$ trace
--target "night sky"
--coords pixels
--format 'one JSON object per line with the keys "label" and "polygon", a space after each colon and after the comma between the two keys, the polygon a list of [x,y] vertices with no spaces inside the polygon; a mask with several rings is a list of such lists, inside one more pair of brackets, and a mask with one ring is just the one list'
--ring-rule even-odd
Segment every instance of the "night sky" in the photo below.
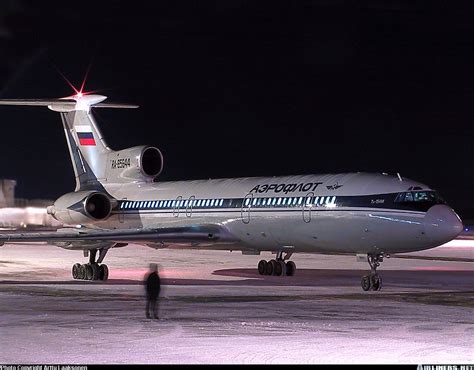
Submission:
{"label": "night sky", "polygon": [[[53,98],[71,95],[71,90],[57,69],[79,86],[90,64],[86,89],[99,91],[113,101],[140,104],[139,110],[96,110],[98,121],[109,145],[115,150],[145,143],[159,147],[165,156],[165,168],[160,179],[164,181],[208,178],[349,172],[357,171],[397,173],[434,187],[464,217],[474,218],[473,190],[474,180],[474,21],[472,3],[459,3],[428,1],[254,1],[77,1],[2,1],[0,12],[0,98]],[[0,150],[0,177],[18,179],[17,196],[28,198],[54,198],[74,189],[75,182],[59,115],[44,108],[1,107],[2,144]]]}

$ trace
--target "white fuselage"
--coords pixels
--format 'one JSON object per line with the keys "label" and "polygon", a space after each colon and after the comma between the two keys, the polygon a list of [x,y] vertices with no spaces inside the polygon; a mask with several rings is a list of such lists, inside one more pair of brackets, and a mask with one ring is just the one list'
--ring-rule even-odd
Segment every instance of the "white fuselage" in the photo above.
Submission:
{"label": "white fuselage", "polygon": [[[414,181],[381,174],[349,173],[345,174],[292,176],[284,177],[224,179],[152,183],[109,184],[105,190],[120,202],[109,218],[93,226],[103,228],[144,228],[215,224],[225,228],[234,239],[235,243],[197,243],[191,247],[209,249],[233,249],[247,251],[284,251],[324,253],[391,253],[415,251],[435,247],[452,239],[461,231],[462,225],[454,211],[444,204],[406,203],[393,203],[398,194],[414,190],[420,194],[433,191],[425,185]],[[164,245],[158,241],[146,244],[153,247],[171,247],[180,245]]]}

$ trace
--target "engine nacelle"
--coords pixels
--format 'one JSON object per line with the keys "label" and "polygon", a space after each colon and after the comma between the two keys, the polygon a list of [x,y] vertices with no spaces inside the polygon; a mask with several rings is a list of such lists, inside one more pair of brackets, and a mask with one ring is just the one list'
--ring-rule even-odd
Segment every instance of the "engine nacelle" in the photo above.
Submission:
{"label": "engine nacelle", "polygon": [[90,224],[105,220],[110,216],[112,209],[115,205],[116,201],[103,193],[95,191],[78,191],[80,192],[67,193],[56,200],[53,205],[47,208],[47,213],[52,215],[57,220],[66,224]]}
{"label": "engine nacelle", "polygon": [[118,151],[114,151],[108,154],[107,175],[107,182],[114,182],[115,179],[119,182],[128,181],[141,181],[152,182],[161,172],[163,168],[163,157],[161,152],[158,148],[150,146],[138,146]]}

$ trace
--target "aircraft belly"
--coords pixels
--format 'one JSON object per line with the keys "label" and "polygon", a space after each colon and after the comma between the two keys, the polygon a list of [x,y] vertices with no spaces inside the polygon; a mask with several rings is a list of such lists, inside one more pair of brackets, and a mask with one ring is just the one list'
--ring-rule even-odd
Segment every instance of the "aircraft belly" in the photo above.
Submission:
{"label": "aircraft belly", "polygon": [[[178,227],[183,226],[213,224],[223,226],[240,242],[238,247],[227,244],[209,243],[174,245],[177,248],[225,249],[250,249],[264,251],[274,251],[280,249],[292,250],[296,252],[319,253],[394,253],[418,250],[430,248],[423,232],[423,214],[379,212],[370,210],[362,210],[342,212],[320,211],[313,211],[309,220],[303,218],[302,213],[297,212],[277,213],[271,214],[253,211],[248,222],[244,222],[240,209],[234,212],[193,214],[188,217],[184,211],[174,215],[170,213],[130,213],[121,218],[116,215],[108,221],[107,227],[128,228]],[[156,248],[163,247],[157,244]]]}

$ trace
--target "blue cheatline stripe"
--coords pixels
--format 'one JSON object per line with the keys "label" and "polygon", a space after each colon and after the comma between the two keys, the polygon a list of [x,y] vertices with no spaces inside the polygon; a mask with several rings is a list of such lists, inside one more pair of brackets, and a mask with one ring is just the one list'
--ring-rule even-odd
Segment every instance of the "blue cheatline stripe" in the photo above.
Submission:
{"label": "blue cheatline stripe", "polygon": [[[216,214],[235,213],[241,214],[242,209],[210,209],[206,210],[200,209],[191,209],[181,208],[174,210],[139,210],[117,211],[113,211],[112,214],[117,215],[123,215],[127,214],[132,215],[160,215],[187,214],[207,214],[212,213]],[[322,209],[312,208],[311,211],[316,213],[321,212],[366,212],[398,214],[413,215],[422,215],[426,212],[418,211],[392,209],[355,208],[335,209]],[[293,213],[295,212],[300,213],[304,210],[302,208],[294,209],[251,209],[250,211],[253,215],[260,213]],[[245,208],[243,212],[248,212]],[[308,209],[304,211],[310,211]]]}
{"label": "blue cheatline stripe", "polygon": [[93,138],[93,133],[91,132],[86,132],[84,133],[77,133],[78,137],[81,139],[93,139],[94,137]]}
{"label": "blue cheatline stripe", "polygon": [[399,193],[389,193],[387,194],[378,194],[358,196],[337,196],[333,195],[317,196],[312,196],[308,197],[303,195],[282,197],[258,197],[205,199],[197,199],[193,198],[187,199],[147,200],[148,201],[135,200],[126,200],[120,201],[119,209],[127,211],[130,210],[141,210],[143,211],[152,209],[165,210],[190,209],[201,209],[206,210],[251,208],[252,210],[289,208],[298,209],[304,208],[335,210],[342,208],[353,208],[386,209],[425,212],[432,206],[436,204],[445,204],[441,201],[425,202],[400,202],[395,200]]}

